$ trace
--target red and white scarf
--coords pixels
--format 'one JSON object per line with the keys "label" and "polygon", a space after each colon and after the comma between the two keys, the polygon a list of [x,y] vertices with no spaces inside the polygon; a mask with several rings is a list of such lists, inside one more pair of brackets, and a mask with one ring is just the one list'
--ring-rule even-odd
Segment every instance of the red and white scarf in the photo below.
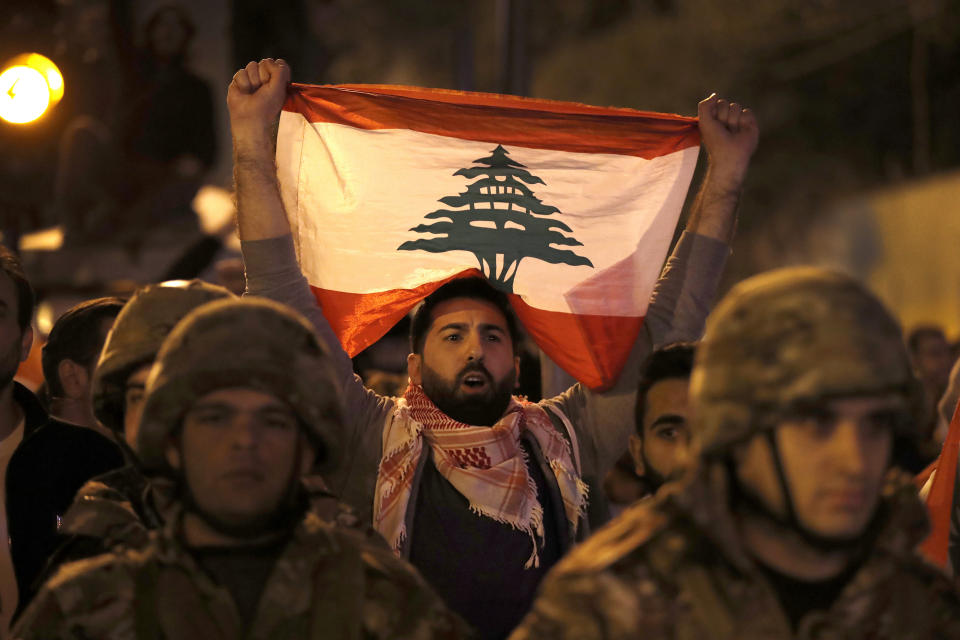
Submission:
{"label": "red and white scarf", "polygon": [[574,535],[580,518],[585,513],[588,488],[578,475],[572,462],[569,443],[554,428],[546,412],[537,405],[512,399],[503,417],[492,427],[468,425],[454,420],[437,408],[418,385],[410,384],[403,398],[398,400],[393,427],[388,434],[379,468],[374,504],[374,526],[398,553],[406,534],[405,520],[415,472],[422,453],[424,438],[432,446],[436,468],[468,501],[472,511],[528,533],[533,543],[533,552],[524,567],[539,566],[538,549],[544,538],[543,509],[537,497],[536,485],[528,470],[526,454],[520,444],[520,436],[525,430],[535,438],[557,481],[563,501],[566,518]]}

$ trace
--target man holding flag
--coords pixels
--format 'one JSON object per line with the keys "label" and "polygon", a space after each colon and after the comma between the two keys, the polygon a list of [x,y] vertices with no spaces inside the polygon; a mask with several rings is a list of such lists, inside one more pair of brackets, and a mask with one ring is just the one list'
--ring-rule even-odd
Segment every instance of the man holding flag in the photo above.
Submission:
{"label": "man holding flag", "polygon": [[[685,231],[657,281],[696,158],[697,126],[693,119],[507,97],[388,87],[290,87],[288,65],[270,59],[250,64],[236,74],[227,95],[233,133],[239,229],[246,264],[248,294],[263,295],[291,305],[310,317],[327,343],[356,353],[426,296],[412,323],[408,390],[403,398],[383,398],[363,388],[344,352],[338,361],[347,412],[346,450],[353,455],[329,481],[332,488],[372,521],[398,554],[409,558],[452,608],[488,638],[504,637],[524,614],[544,573],[579,539],[607,517],[597,491],[587,514],[587,494],[625,450],[632,423],[638,364],[656,344],[697,338],[716,288],[734,230],[737,201],[759,132],[752,112],[712,96],[701,103],[699,130],[711,161]],[[516,313],[549,356],[584,381],[560,396],[534,405],[510,396],[518,374]],[[429,197],[448,206],[423,216],[416,194],[430,169]],[[434,169],[489,153],[455,172]],[[464,185],[461,177],[475,181],[459,194],[436,198]],[[473,252],[475,268],[459,260]],[[408,232],[442,236],[419,239]],[[423,219],[440,221],[408,228]]]}

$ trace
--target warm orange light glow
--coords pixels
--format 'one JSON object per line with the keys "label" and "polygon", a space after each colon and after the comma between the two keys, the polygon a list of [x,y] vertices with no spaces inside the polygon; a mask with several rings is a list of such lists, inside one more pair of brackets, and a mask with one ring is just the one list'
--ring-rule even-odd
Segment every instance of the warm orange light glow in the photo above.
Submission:
{"label": "warm orange light glow", "polygon": [[12,123],[19,124],[29,123],[39,118],[62,98],[64,90],[64,83],[62,75],[54,63],[47,57],[33,52],[17,56],[8,62],[0,73],[0,118]]}

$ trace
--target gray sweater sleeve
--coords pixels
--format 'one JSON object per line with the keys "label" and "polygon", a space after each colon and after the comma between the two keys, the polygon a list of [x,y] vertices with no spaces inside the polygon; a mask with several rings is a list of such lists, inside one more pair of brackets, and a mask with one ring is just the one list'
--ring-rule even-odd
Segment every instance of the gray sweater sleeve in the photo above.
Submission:
{"label": "gray sweater sleeve", "polygon": [[339,465],[324,478],[332,491],[357,511],[357,515],[366,523],[370,523],[377,471],[381,454],[383,428],[387,418],[393,410],[396,399],[383,397],[364,387],[359,377],[354,374],[351,361],[343,349],[323,313],[297,263],[292,235],[282,237],[246,242],[241,245],[245,266],[247,286],[245,295],[265,297],[290,306],[306,317],[314,326],[318,336],[327,346],[332,355],[340,379],[345,416]]}
{"label": "gray sweater sleeve", "polygon": [[[628,438],[634,427],[635,396],[640,366],[653,348],[678,341],[699,340],[729,252],[728,245],[712,238],[684,232],[668,260],[654,289],[643,326],[619,379],[611,389],[602,393],[594,392],[578,383],[562,394],[544,402],[563,413],[569,420],[579,447],[582,475],[596,494],[604,476],[627,448]],[[604,501],[595,494],[592,500],[603,510]],[[551,412],[560,428],[555,412]]]}

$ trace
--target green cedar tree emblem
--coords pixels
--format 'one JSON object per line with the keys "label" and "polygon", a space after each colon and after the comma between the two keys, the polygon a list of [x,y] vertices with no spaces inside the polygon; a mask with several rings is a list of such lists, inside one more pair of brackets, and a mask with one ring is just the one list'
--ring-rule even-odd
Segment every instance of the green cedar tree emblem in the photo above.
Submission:
{"label": "green cedar tree emblem", "polygon": [[[534,258],[553,264],[583,265],[594,268],[590,260],[571,251],[553,246],[583,246],[581,242],[563,232],[573,233],[569,226],[560,221],[546,217],[560,212],[557,207],[544,204],[527,185],[545,184],[543,180],[527,171],[525,166],[511,159],[507,150],[498,144],[490,156],[473,161],[476,166],[460,169],[453,174],[475,181],[468,185],[466,191],[458,195],[441,198],[439,202],[449,207],[426,214],[424,218],[439,221],[414,227],[410,231],[439,236],[406,241],[397,250],[419,250],[437,253],[460,250],[474,253],[482,272],[494,285],[508,293],[512,291],[519,263],[525,258]],[[502,256],[499,266],[497,256]]]}

